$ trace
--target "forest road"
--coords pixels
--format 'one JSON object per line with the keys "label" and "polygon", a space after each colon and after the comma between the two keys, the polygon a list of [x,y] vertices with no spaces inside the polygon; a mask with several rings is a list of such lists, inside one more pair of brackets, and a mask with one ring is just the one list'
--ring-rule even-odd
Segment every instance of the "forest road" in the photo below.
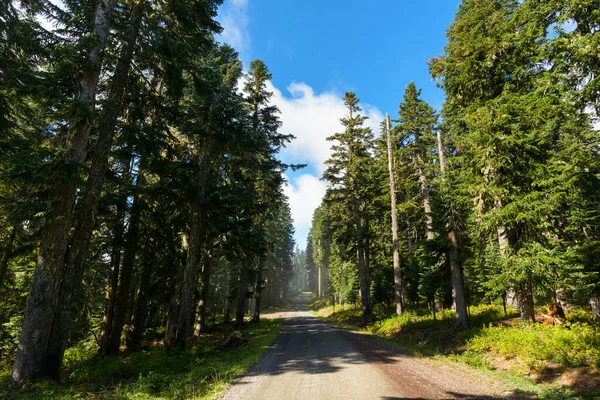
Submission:
{"label": "forest road", "polygon": [[291,310],[271,315],[277,318],[282,317],[288,319],[274,343],[263,355],[260,361],[244,375],[238,379],[223,398],[231,400],[267,399],[271,400],[316,399],[474,399],[513,398],[510,394],[502,393],[502,385],[469,368],[453,364],[434,365],[406,354],[394,346],[374,337],[332,326],[311,315],[308,309],[308,295],[303,295],[292,303]]}

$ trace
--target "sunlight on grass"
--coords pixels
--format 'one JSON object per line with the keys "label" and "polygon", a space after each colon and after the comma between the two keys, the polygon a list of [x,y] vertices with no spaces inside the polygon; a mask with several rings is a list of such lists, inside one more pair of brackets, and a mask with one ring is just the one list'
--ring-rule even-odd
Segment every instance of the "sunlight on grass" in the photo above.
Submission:
{"label": "sunlight on grass", "polygon": [[283,324],[283,320],[263,320],[257,324],[250,324],[241,331],[248,341],[240,346],[220,351],[214,344],[219,337],[215,335],[207,335],[183,352],[172,351],[168,352],[161,347],[151,347],[145,351],[125,353],[114,356],[101,358],[95,357],[95,351],[74,348],[66,354],[68,370],[68,377],[59,384],[47,381],[29,384],[17,392],[7,392],[10,370],[4,370],[0,378],[2,387],[0,397],[15,399],[45,398],[50,399],[103,398],[120,399],[178,399],[215,398],[221,395],[238,376],[259,360],[261,354],[272,343]]}

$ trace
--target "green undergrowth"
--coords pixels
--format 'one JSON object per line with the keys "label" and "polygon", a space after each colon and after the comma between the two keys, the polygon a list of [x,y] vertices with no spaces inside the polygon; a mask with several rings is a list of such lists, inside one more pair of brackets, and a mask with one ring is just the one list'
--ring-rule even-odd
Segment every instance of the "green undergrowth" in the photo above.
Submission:
{"label": "green undergrowth", "polygon": [[173,351],[167,352],[160,346],[150,346],[148,350],[136,352],[125,352],[115,356],[100,358],[95,356],[95,350],[82,348],[70,348],[66,354],[65,359],[66,378],[60,383],[45,381],[28,384],[17,391],[9,391],[8,386],[10,371],[5,369],[0,376],[0,398],[19,399],[158,399],[182,399],[215,398],[222,394],[236,377],[259,359],[260,355],[273,341],[283,324],[283,320],[263,320],[258,323],[249,324],[240,331],[249,340],[239,346],[224,350],[217,349],[215,343],[222,335],[206,335],[182,352]]}
{"label": "green undergrowth", "polygon": [[334,313],[331,307],[321,308],[316,314],[337,325],[358,329],[392,341],[415,355],[457,361],[480,369],[497,372],[509,379],[526,377],[529,381],[555,382],[554,386],[559,385],[559,377],[575,369],[578,374],[573,373],[574,378],[569,378],[575,389],[567,389],[565,393],[578,393],[591,398],[600,398],[600,393],[597,386],[600,382],[600,327],[580,312],[567,315],[570,321],[558,326],[515,322],[513,326],[504,326],[500,321],[517,317],[517,312],[511,309],[505,317],[502,307],[485,305],[470,308],[470,329],[462,331],[455,329],[455,314],[449,310],[437,313],[436,320],[425,310],[405,312],[402,316],[393,315],[393,310],[385,309],[374,313],[371,324],[361,328],[360,310],[353,307],[343,309],[338,305]]}

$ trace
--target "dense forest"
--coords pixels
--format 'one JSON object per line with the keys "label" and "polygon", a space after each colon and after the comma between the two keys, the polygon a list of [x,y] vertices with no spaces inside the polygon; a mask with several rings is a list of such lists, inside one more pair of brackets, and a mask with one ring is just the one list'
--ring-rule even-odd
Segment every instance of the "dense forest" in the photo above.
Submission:
{"label": "dense forest", "polygon": [[215,326],[226,324],[238,328],[261,319],[261,309],[278,305],[297,291],[313,291],[322,304],[359,304],[363,326],[371,323],[374,308],[392,307],[399,316],[414,308],[432,312],[453,309],[457,330],[468,329],[471,305],[496,304],[517,309],[522,321],[534,321],[538,306],[580,307],[600,322],[600,135],[600,0],[463,0],[449,29],[444,53],[429,60],[429,72],[446,94],[441,111],[426,103],[414,82],[398,95],[398,112],[386,116],[378,133],[369,129],[357,93],[346,92],[340,132],[330,132],[331,152],[322,177],[329,187],[314,215],[305,251],[296,248],[290,205],[283,191],[286,171],[304,167],[281,162],[277,153],[295,138],[282,132],[279,112],[267,88],[272,75],[259,58],[244,67],[235,49],[219,41],[218,8],[224,0],[168,0],[162,1],[66,0],[59,6],[48,0],[0,0],[0,350],[1,366],[11,365],[12,387],[40,378],[60,380],[67,347],[90,342],[98,358],[143,349],[151,342],[177,354]]}
{"label": "dense forest", "polygon": [[517,308],[523,320],[534,320],[536,306],[556,304],[585,307],[600,321],[600,268],[598,262],[600,239],[600,139],[598,131],[600,88],[600,3],[596,1],[562,0],[551,1],[465,0],[447,31],[448,42],[442,55],[429,59],[429,72],[445,92],[446,100],[440,113],[421,98],[421,93],[414,83],[408,84],[399,104],[397,116],[386,119],[378,135],[366,127],[357,96],[349,91],[344,98],[348,114],[341,120],[344,130],[331,136],[333,152],[322,178],[331,184],[320,207],[314,213],[303,268],[308,276],[306,284],[328,302],[361,304],[363,324],[368,323],[373,305],[395,305],[397,315],[407,308],[427,307],[433,314],[440,309],[454,309],[458,328],[468,328],[468,306],[497,303]]}
{"label": "dense forest", "polygon": [[293,136],[280,134],[279,110],[270,104],[271,93],[265,87],[271,76],[264,62],[255,59],[244,72],[236,50],[214,39],[222,29],[216,21],[219,0],[117,2],[113,0],[66,1],[61,8],[46,0],[6,1],[0,5],[0,319],[0,356],[5,360],[14,358],[12,381],[15,385],[38,377],[59,378],[66,347],[92,337],[100,355],[115,354],[125,344],[129,350],[139,348],[144,340],[162,339],[165,347],[183,349],[190,336],[199,336],[218,316],[242,326],[249,310],[257,321],[262,307],[277,304],[287,293],[291,279],[294,244],[290,209],[282,190],[284,170],[299,167],[284,165],[275,155]]}

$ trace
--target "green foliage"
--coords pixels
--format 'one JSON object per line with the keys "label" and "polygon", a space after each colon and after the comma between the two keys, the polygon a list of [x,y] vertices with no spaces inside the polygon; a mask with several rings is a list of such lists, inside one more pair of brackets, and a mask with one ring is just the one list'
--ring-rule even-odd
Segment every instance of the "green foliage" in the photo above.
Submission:
{"label": "green foliage", "polygon": [[[455,317],[450,310],[440,312],[436,321],[427,310],[410,310],[399,316],[394,314],[392,309],[385,309],[376,314],[374,323],[360,329],[376,336],[390,340],[416,355],[452,360],[490,371],[498,370],[503,379],[513,381],[539,394],[542,398],[558,396],[562,398],[570,392],[566,390],[557,390],[551,386],[538,387],[532,385],[528,379],[522,379],[532,373],[543,371],[548,367],[558,365],[562,368],[588,368],[593,372],[598,372],[600,365],[600,327],[596,324],[575,322],[581,314],[577,310],[569,313],[569,321],[563,325],[525,324],[518,323],[512,326],[502,326],[497,323],[508,318],[513,321],[518,314],[517,310],[509,309],[509,314],[505,315],[501,306],[484,305],[470,308],[470,329],[459,331],[454,326]],[[320,316],[332,323],[355,329],[359,327],[359,310],[355,308],[327,307],[315,311],[316,315]],[[591,391],[585,395],[593,397],[599,393]]]}
{"label": "green foliage", "polygon": [[103,358],[97,357],[79,346],[69,349],[66,358],[66,376],[63,383],[41,382],[31,384],[16,393],[7,389],[8,369],[2,373],[2,385],[1,394],[13,399],[40,398],[62,399],[73,398],[85,398],[89,392],[98,398],[160,399],[169,398],[218,398],[233,380],[250,366],[258,361],[260,355],[272,342],[283,324],[283,320],[264,320],[259,323],[249,325],[240,332],[250,340],[240,346],[225,350],[220,350],[214,345],[220,335],[209,335],[204,337],[184,352],[167,352],[163,348],[154,346],[140,352],[131,352]]}
{"label": "green foliage", "polygon": [[583,324],[568,324],[556,326],[539,324],[528,324],[517,327],[488,327],[483,329],[480,335],[472,338],[467,344],[468,350],[488,355],[498,355],[508,359],[517,357],[533,370],[538,370],[544,366],[544,362],[554,362],[567,367],[591,367],[597,371],[600,367],[600,327]]}

